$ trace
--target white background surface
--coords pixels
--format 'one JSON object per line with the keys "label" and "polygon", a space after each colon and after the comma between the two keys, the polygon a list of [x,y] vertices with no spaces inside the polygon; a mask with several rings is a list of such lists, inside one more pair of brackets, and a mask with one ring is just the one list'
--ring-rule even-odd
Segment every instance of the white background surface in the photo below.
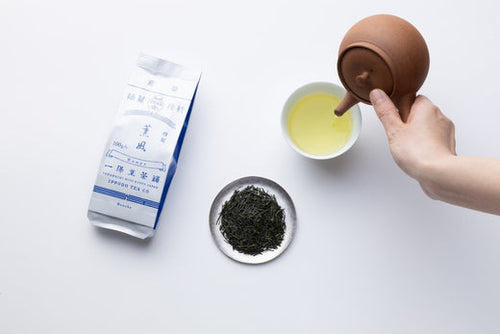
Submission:
{"label": "white background surface", "polygon": [[[2,118],[0,136],[0,333],[467,333],[500,333],[500,217],[479,213],[430,200],[392,162],[383,130],[370,106],[362,106],[364,121],[361,136],[351,151],[332,162],[307,161],[289,148],[281,136],[279,118],[282,105],[292,90],[308,82],[321,80],[339,83],[336,71],[336,50],[346,30],[361,18],[376,13],[392,13],[406,18],[419,29],[427,41],[431,56],[431,71],[420,93],[426,94],[456,123],[458,154],[500,157],[499,111],[498,106],[500,67],[500,3],[492,1],[293,1],[80,1],[42,1],[0,0],[0,90]],[[154,239],[147,243],[90,226],[85,215],[99,160],[128,76],[140,51],[150,52],[185,65],[202,68],[203,75],[175,177]],[[226,258],[212,243],[207,221],[211,200],[226,183],[245,175],[259,175],[273,179],[287,189],[296,204],[299,228],[290,248],[279,259],[262,266],[241,265]]]}

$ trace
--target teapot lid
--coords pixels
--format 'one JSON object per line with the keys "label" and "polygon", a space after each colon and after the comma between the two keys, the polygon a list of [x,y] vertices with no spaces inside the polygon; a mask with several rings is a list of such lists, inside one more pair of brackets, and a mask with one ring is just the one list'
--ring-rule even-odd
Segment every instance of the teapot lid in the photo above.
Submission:
{"label": "teapot lid", "polygon": [[343,85],[361,100],[366,103],[370,103],[369,94],[373,89],[378,88],[384,90],[389,96],[393,93],[394,82],[393,75],[389,66],[383,58],[376,52],[368,48],[361,46],[354,46],[344,51],[338,63],[338,72]]}

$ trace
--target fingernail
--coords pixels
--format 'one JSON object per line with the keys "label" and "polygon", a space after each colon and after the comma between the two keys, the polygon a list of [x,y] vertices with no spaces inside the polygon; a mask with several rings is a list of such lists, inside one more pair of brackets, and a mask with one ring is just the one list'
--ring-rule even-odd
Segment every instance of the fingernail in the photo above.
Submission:
{"label": "fingernail", "polygon": [[386,99],[386,95],[382,90],[378,89],[375,89],[371,91],[369,96],[370,98],[371,103],[375,106],[381,103]]}

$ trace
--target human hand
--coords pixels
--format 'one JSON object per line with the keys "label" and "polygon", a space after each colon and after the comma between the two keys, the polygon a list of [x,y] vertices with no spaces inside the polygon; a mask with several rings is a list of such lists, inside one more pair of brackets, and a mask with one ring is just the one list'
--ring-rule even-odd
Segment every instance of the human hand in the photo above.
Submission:
{"label": "human hand", "polygon": [[418,96],[412,106],[406,124],[402,121],[397,109],[385,92],[379,89],[375,89],[370,94],[370,100],[376,112],[386,131],[392,156],[397,164],[405,173],[419,181],[423,189],[427,192],[424,185],[428,168],[456,155],[455,148],[455,132],[453,123],[428,99],[423,96]]}

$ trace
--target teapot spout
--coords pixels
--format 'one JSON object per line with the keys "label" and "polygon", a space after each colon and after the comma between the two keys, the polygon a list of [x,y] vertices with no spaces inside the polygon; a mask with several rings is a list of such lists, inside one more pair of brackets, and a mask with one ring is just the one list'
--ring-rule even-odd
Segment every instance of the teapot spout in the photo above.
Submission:
{"label": "teapot spout", "polygon": [[340,117],[341,116],[348,110],[353,106],[359,102],[359,101],[355,96],[348,92],[347,91],[344,97],[339,104],[335,109],[335,114]]}

